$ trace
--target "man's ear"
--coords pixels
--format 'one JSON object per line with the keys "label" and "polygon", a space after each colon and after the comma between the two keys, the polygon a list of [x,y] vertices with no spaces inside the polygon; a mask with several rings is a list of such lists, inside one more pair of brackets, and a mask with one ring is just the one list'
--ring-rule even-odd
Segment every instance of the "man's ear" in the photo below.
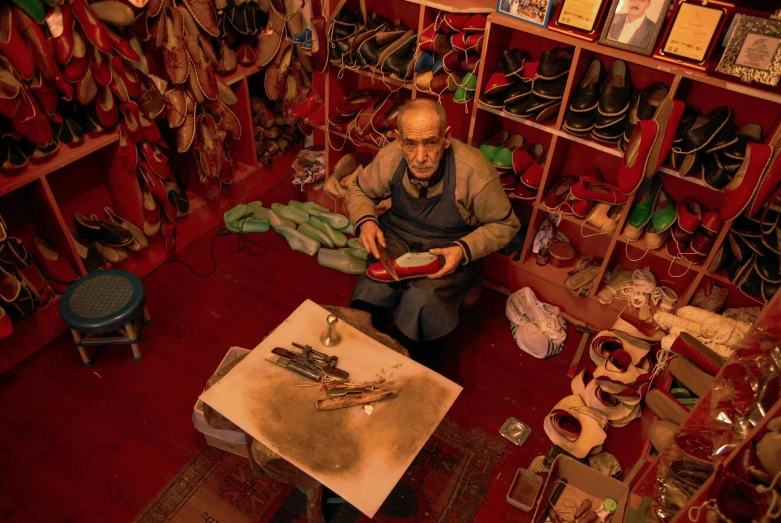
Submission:
{"label": "man's ear", "polygon": [[450,146],[451,134],[452,129],[449,125],[445,130],[444,135],[444,148],[448,148]]}
{"label": "man's ear", "polygon": [[401,149],[401,135],[399,130],[398,129],[394,129],[393,131],[395,138],[396,143],[398,144]]}

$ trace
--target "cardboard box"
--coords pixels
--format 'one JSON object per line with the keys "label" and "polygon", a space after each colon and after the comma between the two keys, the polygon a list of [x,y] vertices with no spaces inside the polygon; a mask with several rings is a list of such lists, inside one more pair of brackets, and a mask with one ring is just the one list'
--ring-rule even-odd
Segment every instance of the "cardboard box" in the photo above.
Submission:
{"label": "cardboard box", "polygon": [[[208,445],[245,457],[249,457],[246,446],[246,434],[242,431],[237,431],[216,429],[208,425],[205,418],[203,408],[203,402],[199,399],[196,403],[193,410],[193,422],[195,429],[204,434]],[[231,363],[243,354],[250,352],[248,349],[237,347],[231,347],[215,371],[215,373],[225,366]]]}
{"label": "cardboard box", "polygon": [[561,479],[567,480],[567,486],[562,493],[556,505],[560,511],[572,511],[573,500],[576,500],[575,507],[584,499],[590,499],[592,504],[592,510],[598,509],[606,498],[611,498],[617,502],[617,508],[609,521],[613,523],[619,523],[623,521],[629,490],[627,485],[618,480],[600,473],[593,469],[568,456],[560,455],[553,462],[551,470],[538,498],[533,523],[544,523],[547,518],[547,514],[550,507],[549,500]]}

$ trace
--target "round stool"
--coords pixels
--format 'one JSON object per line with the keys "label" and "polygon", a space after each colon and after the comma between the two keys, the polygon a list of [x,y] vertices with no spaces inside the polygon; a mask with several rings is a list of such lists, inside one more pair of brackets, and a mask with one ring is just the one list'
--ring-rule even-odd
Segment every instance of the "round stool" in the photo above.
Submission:
{"label": "round stool", "polygon": [[[152,321],[145,303],[145,292],[142,281],[135,275],[129,272],[120,270],[106,270],[87,275],[69,286],[63,295],[59,305],[60,316],[70,329],[85,366],[89,367],[93,364],[84,347],[91,345],[130,344],[136,361],[140,360],[142,356],[138,344],[141,328],[141,318],[146,325]],[[104,336],[114,331],[119,331],[120,336]]]}

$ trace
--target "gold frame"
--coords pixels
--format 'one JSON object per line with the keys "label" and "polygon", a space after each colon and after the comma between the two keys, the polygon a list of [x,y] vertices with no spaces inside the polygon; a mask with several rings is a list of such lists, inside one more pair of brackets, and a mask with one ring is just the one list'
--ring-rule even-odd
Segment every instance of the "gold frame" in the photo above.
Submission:
{"label": "gold frame", "polygon": [[763,70],[738,64],[737,60],[743,48],[746,38],[751,34],[767,36],[781,40],[781,20],[761,18],[737,13],[734,24],[734,29],[721,59],[716,69],[717,72],[740,78],[743,82],[756,82],[771,86],[777,86],[781,77],[781,42],[777,45],[768,70]]}

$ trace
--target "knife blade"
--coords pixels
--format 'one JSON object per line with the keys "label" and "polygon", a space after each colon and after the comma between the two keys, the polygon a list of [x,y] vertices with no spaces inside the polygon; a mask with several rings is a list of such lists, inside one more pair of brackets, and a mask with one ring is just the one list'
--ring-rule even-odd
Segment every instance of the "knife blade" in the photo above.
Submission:
{"label": "knife blade", "polygon": [[376,246],[378,251],[379,256],[379,260],[382,265],[388,272],[395,281],[400,281],[398,275],[389,258],[384,248],[383,248],[378,242]]}

